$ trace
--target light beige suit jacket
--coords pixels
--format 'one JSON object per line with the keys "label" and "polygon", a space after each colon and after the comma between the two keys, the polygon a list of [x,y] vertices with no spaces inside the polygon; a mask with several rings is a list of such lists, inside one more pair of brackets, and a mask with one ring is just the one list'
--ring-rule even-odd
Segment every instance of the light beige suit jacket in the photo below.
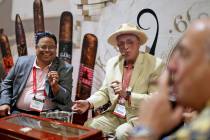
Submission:
{"label": "light beige suit jacket", "polygon": [[[134,67],[128,89],[129,90],[131,91],[131,103],[130,107],[126,102],[126,113],[127,119],[133,118],[133,117],[137,116],[137,112],[138,110],[139,104],[148,94],[152,92],[157,91],[157,86],[153,84],[151,84],[151,81],[156,80],[160,75],[163,69],[164,65],[160,59],[146,53],[140,53],[134,65]],[[107,62],[105,79],[100,89],[90,97],[87,99],[92,105],[93,103],[94,109],[95,109],[105,104],[110,100],[112,104],[108,110],[112,111],[115,107],[117,102],[117,99],[119,95],[115,95],[114,91],[113,90],[110,86],[112,82],[117,80],[121,82],[122,81],[124,60],[121,55],[112,58]]]}

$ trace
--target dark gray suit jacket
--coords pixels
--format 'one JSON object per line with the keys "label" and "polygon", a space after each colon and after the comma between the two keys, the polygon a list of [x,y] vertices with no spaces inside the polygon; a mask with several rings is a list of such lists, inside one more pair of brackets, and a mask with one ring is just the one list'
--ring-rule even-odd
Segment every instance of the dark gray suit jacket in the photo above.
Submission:
{"label": "dark gray suit jacket", "polygon": [[[26,84],[28,78],[33,66],[33,64],[35,60],[35,56],[23,56],[18,58],[15,64],[1,84],[0,99],[0,105],[7,104],[11,106],[12,107],[14,107],[16,103]],[[59,80],[58,82],[61,88],[60,88],[59,92],[55,97],[53,94],[49,85],[49,83],[47,79],[46,81],[46,88],[47,94],[52,100],[56,105],[58,109],[66,111],[70,111],[71,109],[72,103],[71,99],[72,85],[72,75],[73,69],[72,65],[68,64],[61,60],[57,58],[56,57],[57,63],[56,64],[52,63],[52,67],[56,68],[59,74]]]}

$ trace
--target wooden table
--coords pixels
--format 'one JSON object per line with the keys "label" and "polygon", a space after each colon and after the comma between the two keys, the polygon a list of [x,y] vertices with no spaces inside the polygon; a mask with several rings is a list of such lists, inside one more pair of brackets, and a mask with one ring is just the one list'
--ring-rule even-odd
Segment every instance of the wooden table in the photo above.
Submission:
{"label": "wooden table", "polygon": [[102,136],[102,132],[98,130],[74,124],[57,121],[30,115],[21,113],[22,114],[17,114],[5,117],[0,119],[0,135],[1,139],[7,140],[10,139],[14,140],[18,139],[22,139],[27,140],[25,139],[35,140],[39,139],[50,140],[99,140],[103,139]]}

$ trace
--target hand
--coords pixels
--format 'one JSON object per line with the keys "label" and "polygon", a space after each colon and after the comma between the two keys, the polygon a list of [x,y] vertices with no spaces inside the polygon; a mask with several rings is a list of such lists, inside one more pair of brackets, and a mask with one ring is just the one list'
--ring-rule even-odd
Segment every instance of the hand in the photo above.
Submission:
{"label": "hand", "polygon": [[197,111],[196,111],[191,108],[186,108],[184,111],[183,116],[185,124],[186,123],[190,123],[197,115]]}
{"label": "hand", "polygon": [[49,71],[48,74],[48,80],[50,85],[53,86],[58,84],[59,75],[57,71]]}
{"label": "hand", "polygon": [[0,117],[4,117],[5,116],[10,115],[10,106],[5,104],[6,105],[1,105],[0,108]]}
{"label": "hand", "polygon": [[76,102],[75,100],[73,107],[72,105],[72,110],[81,114],[87,111],[90,107],[90,103],[86,100],[77,100]]}
{"label": "hand", "polygon": [[123,95],[122,94],[122,86],[121,82],[117,81],[113,81],[111,84],[111,88],[113,88],[115,94]]}
{"label": "hand", "polygon": [[166,70],[161,76],[159,82],[159,93],[151,95],[151,97],[144,101],[142,103],[140,108],[139,121],[138,123],[147,127],[151,128],[156,136],[159,137],[163,134],[167,133],[180,123],[182,119],[183,108],[179,106],[177,106],[173,110],[169,101],[168,92],[169,92],[168,81],[167,82],[168,77],[168,73]]}

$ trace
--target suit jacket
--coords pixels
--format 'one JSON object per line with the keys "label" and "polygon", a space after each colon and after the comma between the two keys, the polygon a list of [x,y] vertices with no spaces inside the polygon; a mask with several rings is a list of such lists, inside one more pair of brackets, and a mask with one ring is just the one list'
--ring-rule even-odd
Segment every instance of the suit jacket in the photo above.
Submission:
{"label": "suit jacket", "polygon": [[[2,82],[1,84],[0,99],[0,105],[7,104],[12,106],[10,107],[14,107],[16,103],[26,84],[26,83],[31,71],[36,57],[34,56],[23,56],[18,58],[15,64],[10,71],[6,77]],[[54,96],[50,87],[49,84],[48,80],[46,78],[46,88],[47,96],[51,98],[58,108],[62,110],[69,111],[71,108],[72,103],[71,99],[72,83],[72,75],[73,67],[69,64],[68,64],[57,58],[56,59],[55,64],[53,60],[53,62],[51,66],[50,67],[56,68],[59,74],[59,79],[58,83],[60,87],[59,93],[55,96]]]}
{"label": "suit jacket", "polygon": [[[163,69],[164,65],[160,59],[146,53],[139,53],[139,55],[134,65],[134,67],[129,85],[128,90],[131,91],[131,105],[128,105],[127,101],[126,103],[126,113],[127,119],[129,119],[137,116],[138,109],[140,101],[143,99],[150,93],[156,91],[157,91],[157,86],[151,83],[151,81],[156,80],[160,75]],[[113,90],[110,86],[113,81],[117,80],[121,82],[122,80],[124,61],[123,57],[119,55],[113,58],[112,58],[107,62],[106,69],[105,79],[103,83],[101,88],[97,92],[87,99],[92,105],[93,103],[94,108],[97,108],[105,104],[109,101],[111,101],[111,105],[112,104],[108,110],[109,110],[113,111],[116,105],[117,101],[119,95],[115,95],[114,91]]]}

